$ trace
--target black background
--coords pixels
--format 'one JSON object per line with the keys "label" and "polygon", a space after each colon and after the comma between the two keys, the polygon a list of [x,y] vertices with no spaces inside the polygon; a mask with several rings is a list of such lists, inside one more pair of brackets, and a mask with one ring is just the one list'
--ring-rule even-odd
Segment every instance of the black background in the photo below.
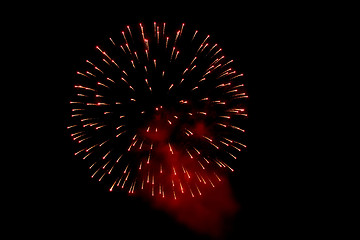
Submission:
{"label": "black background", "polygon": [[[296,234],[292,229],[297,224],[295,207],[289,203],[294,196],[290,193],[294,186],[289,175],[294,166],[288,162],[291,143],[287,142],[287,136],[295,134],[288,123],[294,117],[286,110],[291,90],[288,81],[284,80],[288,72],[287,65],[283,64],[287,49],[292,49],[288,42],[292,37],[291,24],[284,26],[287,16],[280,17],[265,6],[249,8],[232,4],[218,7],[191,9],[191,5],[186,5],[183,11],[175,5],[160,9],[161,5],[126,5],[120,4],[99,7],[95,5],[90,8],[69,6],[55,16],[56,20],[51,27],[51,33],[46,41],[51,59],[52,79],[59,95],[60,107],[55,109],[59,130],[59,135],[56,140],[62,139],[62,145],[50,144],[49,150],[51,158],[47,191],[51,197],[47,202],[49,224],[55,233],[65,237],[104,239],[140,239],[144,238],[165,239],[209,239],[191,231],[178,223],[165,213],[151,208],[147,202],[136,198],[130,198],[124,193],[110,193],[100,184],[90,181],[86,162],[73,157],[73,146],[69,134],[66,130],[66,122],[70,114],[69,102],[75,74],[78,66],[83,63],[87,56],[93,54],[96,44],[107,37],[111,32],[119,31],[127,25],[147,21],[167,22],[173,24],[185,23],[199,26],[199,30],[214,37],[223,48],[226,55],[239,61],[241,70],[246,76],[246,83],[249,95],[249,113],[247,135],[247,150],[242,153],[236,173],[229,177],[235,197],[241,206],[241,210],[236,216],[233,229],[227,233],[226,239],[257,239],[265,237],[284,237]],[[193,10],[193,14],[187,14],[189,9]]]}

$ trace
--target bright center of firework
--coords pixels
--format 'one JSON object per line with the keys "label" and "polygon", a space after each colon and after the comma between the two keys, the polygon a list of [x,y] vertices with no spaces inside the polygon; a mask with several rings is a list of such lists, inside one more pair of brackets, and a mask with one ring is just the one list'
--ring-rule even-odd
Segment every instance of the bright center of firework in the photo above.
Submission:
{"label": "bright center of firework", "polygon": [[236,161],[238,153],[246,146],[242,143],[244,129],[240,127],[246,114],[244,101],[247,97],[241,80],[242,74],[236,73],[234,61],[226,58],[217,44],[211,41],[210,35],[201,35],[197,30],[186,29],[183,23],[179,30],[170,30],[165,23],[160,24],[154,23],[153,27],[147,32],[143,24],[133,27],[128,26],[119,36],[112,37],[102,44],[95,47],[96,53],[94,57],[86,61],[86,65],[82,70],[77,72],[79,83],[75,85],[72,122],[68,128],[72,131],[71,137],[80,144],[77,153],[90,161],[91,177],[109,183],[111,192],[115,189],[126,189],[132,195],[138,190],[155,196],[176,198],[199,196],[209,188],[215,187],[221,180],[221,176],[226,168],[234,171],[230,166],[232,161]]}

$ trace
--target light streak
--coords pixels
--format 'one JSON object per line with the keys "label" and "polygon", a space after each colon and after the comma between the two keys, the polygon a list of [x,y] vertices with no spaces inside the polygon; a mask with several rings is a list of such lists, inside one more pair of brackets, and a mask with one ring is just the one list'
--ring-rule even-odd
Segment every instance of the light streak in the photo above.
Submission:
{"label": "light streak", "polygon": [[150,164],[151,152],[148,154],[147,163],[148,164]]}
{"label": "light streak", "polygon": [[111,187],[109,191],[112,192],[115,185],[118,180],[119,179],[115,180]]}
{"label": "light streak", "polygon": [[192,42],[196,36],[198,32],[198,30],[196,30],[192,38]]}
{"label": "light streak", "polygon": [[192,160],[193,158],[193,157],[188,150],[189,149],[185,149],[188,154],[189,155]]}
{"label": "light streak", "polygon": [[105,158],[110,154],[111,150],[109,150],[103,157],[103,159],[107,159]]}
{"label": "light streak", "polygon": [[101,168],[105,169],[108,164],[110,163],[111,159]]}
{"label": "light streak", "polygon": [[132,37],[133,39],[132,34],[130,27],[131,26],[127,26],[128,31],[131,37],[131,39]]}
{"label": "light streak", "polygon": [[180,31],[180,35],[181,37],[185,24],[185,23],[182,23],[181,29]]}
{"label": "light streak", "polygon": [[172,153],[170,154],[174,154],[173,150],[170,143],[168,143],[170,152]]}

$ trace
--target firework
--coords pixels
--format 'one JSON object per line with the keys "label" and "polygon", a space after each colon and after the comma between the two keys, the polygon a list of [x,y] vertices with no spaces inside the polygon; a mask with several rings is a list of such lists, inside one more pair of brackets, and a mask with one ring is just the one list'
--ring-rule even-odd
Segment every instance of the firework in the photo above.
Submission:
{"label": "firework", "polygon": [[111,192],[120,189],[132,194],[143,192],[159,198],[168,198],[199,197],[209,189],[214,188],[221,183],[223,171],[235,171],[231,166],[238,158],[238,153],[247,146],[243,143],[245,129],[241,126],[247,114],[244,100],[248,97],[244,89],[243,74],[236,70],[236,61],[227,58],[218,44],[212,40],[211,36],[181,24],[174,30],[168,24],[155,22],[150,25],[140,24],[126,27],[95,47],[93,57],[85,60],[83,65],[76,73],[76,82],[74,86],[74,93],[71,101],[72,113],[68,128],[72,138],[77,144],[75,155],[89,162],[90,177],[98,181],[105,182]]}

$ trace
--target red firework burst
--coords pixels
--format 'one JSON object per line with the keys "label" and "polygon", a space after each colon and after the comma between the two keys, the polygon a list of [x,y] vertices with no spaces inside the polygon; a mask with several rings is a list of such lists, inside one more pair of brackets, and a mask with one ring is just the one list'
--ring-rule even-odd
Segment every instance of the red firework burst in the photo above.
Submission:
{"label": "red firework burst", "polygon": [[222,48],[208,35],[181,24],[178,29],[173,29],[165,23],[155,23],[147,28],[141,23],[135,26],[126,26],[123,30],[96,46],[94,57],[87,59],[77,73],[73,96],[71,101],[72,115],[68,128],[73,139],[78,145],[76,155],[88,160],[92,178],[106,183],[110,191],[121,189],[126,190],[129,194],[146,193],[158,198],[193,198],[201,195],[220,184],[225,170],[235,171],[231,166],[232,161],[238,161],[238,153],[246,147],[243,143],[245,130],[241,127],[247,115],[245,101],[247,97],[242,79],[243,74],[236,70],[236,62],[224,56]]}

